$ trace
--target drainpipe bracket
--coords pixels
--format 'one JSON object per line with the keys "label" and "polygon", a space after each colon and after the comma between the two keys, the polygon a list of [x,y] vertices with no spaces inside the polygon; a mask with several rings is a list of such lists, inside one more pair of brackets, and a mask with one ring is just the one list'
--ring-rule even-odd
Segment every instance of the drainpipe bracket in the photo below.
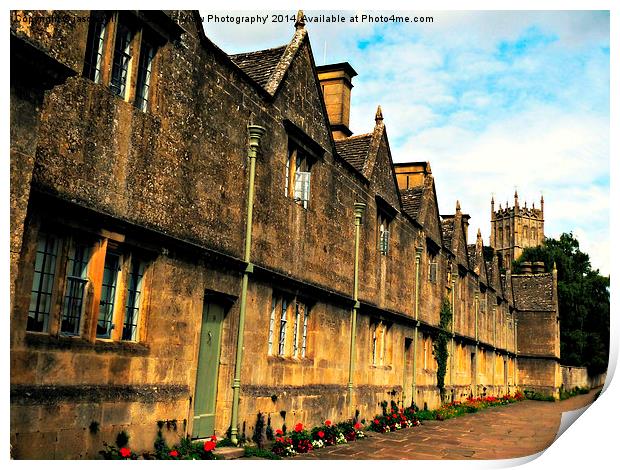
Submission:
{"label": "drainpipe bracket", "polygon": [[421,322],[420,321],[416,321],[415,324],[415,326],[419,328],[421,326]]}
{"label": "drainpipe bracket", "polygon": [[357,310],[359,310],[361,307],[361,305],[359,301],[356,301],[354,304],[353,308]]}
{"label": "drainpipe bracket", "polygon": [[250,262],[248,262],[244,270],[244,273],[251,274],[255,273],[254,272],[254,264]]}

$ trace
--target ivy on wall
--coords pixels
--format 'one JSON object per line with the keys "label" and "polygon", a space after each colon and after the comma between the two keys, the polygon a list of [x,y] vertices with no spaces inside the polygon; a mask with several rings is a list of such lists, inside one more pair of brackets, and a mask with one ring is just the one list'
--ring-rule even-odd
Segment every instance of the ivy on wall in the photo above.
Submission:
{"label": "ivy on wall", "polygon": [[433,340],[433,354],[438,364],[437,371],[437,386],[439,389],[441,398],[443,402],[445,391],[445,379],[447,368],[448,354],[448,344],[451,336],[450,327],[452,316],[452,309],[449,301],[446,297],[443,302],[441,307],[440,314],[439,331]]}

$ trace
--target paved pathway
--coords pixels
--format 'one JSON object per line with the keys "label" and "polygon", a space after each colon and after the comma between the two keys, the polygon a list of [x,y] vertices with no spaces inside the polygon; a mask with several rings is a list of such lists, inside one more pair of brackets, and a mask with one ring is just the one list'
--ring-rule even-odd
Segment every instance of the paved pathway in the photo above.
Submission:
{"label": "paved pathway", "polygon": [[559,428],[562,412],[581,408],[593,402],[596,389],[585,395],[581,395],[559,402],[524,401],[504,406],[494,407],[475,413],[444,421],[426,421],[420,426],[386,434],[370,433],[368,438],[345,445],[330,447],[316,450],[310,453],[296,456],[294,460],[309,459],[503,459],[521,457],[533,454],[545,449],[553,442]]}

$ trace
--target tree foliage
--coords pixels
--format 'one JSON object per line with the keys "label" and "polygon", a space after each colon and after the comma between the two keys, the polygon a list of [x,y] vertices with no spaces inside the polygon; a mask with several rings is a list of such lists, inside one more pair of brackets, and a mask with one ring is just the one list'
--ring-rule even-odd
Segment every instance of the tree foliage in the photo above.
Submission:
{"label": "tree foliage", "polygon": [[542,246],[524,249],[522,256],[513,263],[513,273],[521,273],[523,261],[543,261],[548,272],[552,270],[555,261],[558,273],[558,295],[560,322],[561,358],[562,364],[574,366],[586,366],[590,374],[602,373],[607,369],[609,349],[610,331],[609,327],[610,303],[609,290],[610,280],[608,276],[602,276],[599,271],[592,269],[588,253],[580,252],[578,240],[570,233],[563,233],[559,239],[546,238]]}
{"label": "tree foliage", "polygon": [[446,297],[443,302],[440,312],[440,322],[439,327],[440,329],[433,341],[433,353],[437,361],[438,366],[437,371],[437,384],[443,401],[445,393],[445,377],[447,369],[448,351],[448,343],[451,337],[450,328],[452,317],[452,309],[449,301]]}

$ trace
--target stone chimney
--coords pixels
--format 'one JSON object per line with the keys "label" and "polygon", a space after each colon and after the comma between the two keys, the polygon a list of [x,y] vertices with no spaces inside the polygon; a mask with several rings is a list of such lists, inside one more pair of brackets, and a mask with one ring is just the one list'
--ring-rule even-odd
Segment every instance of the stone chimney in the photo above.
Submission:
{"label": "stone chimney", "polygon": [[317,71],[318,76],[321,86],[331,128],[334,139],[341,139],[351,136],[352,132],[349,128],[350,106],[350,101],[352,85],[352,78],[358,74],[355,71],[348,62],[318,66]]}
{"label": "stone chimney", "polygon": [[399,189],[403,190],[423,185],[425,182],[428,176],[432,175],[431,167],[429,162],[410,162],[406,163],[394,163],[393,165],[396,176]]}

